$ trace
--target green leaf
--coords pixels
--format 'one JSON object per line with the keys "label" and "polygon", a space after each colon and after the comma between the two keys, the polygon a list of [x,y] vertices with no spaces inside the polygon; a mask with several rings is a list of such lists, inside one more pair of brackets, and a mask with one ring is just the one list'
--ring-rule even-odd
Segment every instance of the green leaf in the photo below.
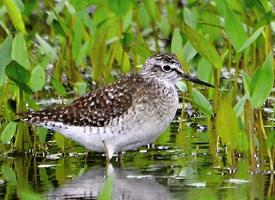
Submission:
{"label": "green leaf", "polygon": [[251,78],[245,71],[241,71],[243,82],[245,93],[250,99],[250,95],[251,96],[249,89],[251,82]]}
{"label": "green leaf", "polygon": [[8,11],[8,13],[14,26],[15,26],[15,28],[23,33],[26,33],[25,26],[23,21],[22,16],[19,9],[16,4],[13,0],[3,0],[3,2]]}
{"label": "green leaf", "polygon": [[18,124],[14,122],[10,122],[4,129],[1,134],[1,142],[5,144],[9,144],[11,140],[15,134],[17,125]]}
{"label": "green leaf", "polygon": [[101,189],[99,193],[98,200],[111,200],[112,198],[113,181],[113,178],[110,176],[107,176],[107,178],[103,184]]}
{"label": "green leaf", "polygon": [[240,20],[239,19],[226,4],[225,9],[225,31],[227,36],[229,40],[232,44],[235,50],[238,51],[238,49],[240,49],[247,39],[247,35]]}
{"label": "green leaf", "polygon": [[184,26],[184,31],[186,35],[195,49],[211,63],[215,68],[220,69],[222,68],[222,61],[219,55],[214,47],[202,36],[196,31],[186,24]]}
{"label": "green leaf", "polygon": [[228,146],[234,149],[235,148],[237,147],[237,141],[239,140],[240,130],[236,114],[232,107],[231,103],[231,99],[230,95],[225,96],[227,97],[222,97],[219,101],[216,118],[216,127],[218,135],[219,136],[221,137],[223,142]]}
{"label": "green leaf", "polygon": [[160,30],[164,37],[168,38],[171,30],[170,29],[170,25],[167,17],[166,16],[162,16],[160,22],[158,24]]}
{"label": "green leaf", "polygon": [[53,78],[52,77],[51,83],[53,87],[56,91],[58,94],[58,95],[65,96],[67,95],[67,93],[64,87],[57,79]]}
{"label": "green leaf", "polygon": [[12,42],[12,37],[10,36],[8,36],[1,45],[0,48],[0,87],[4,85],[3,84],[6,78],[5,75],[5,69],[7,65],[11,62],[12,58],[11,59]]}
{"label": "green leaf", "polygon": [[267,147],[270,148],[275,147],[275,131],[271,131],[268,135],[267,140]]}
{"label": "green leaf", "polygon": [[265,27],[262,27],[260,28],[253,33],[245,42],[237,51],[237,53],[240,53],[241,52],[250,46],[259,36],[262,32],[264,28]]}
{"label": "green leaf", "polygon": [[15,172],[8,166],[4,164],[3,164],[1,168],[1,175],[2,173],[4,177],[8,184],[6,185],[11,186],[16,186],[17,184],[17,180]]}
{"label": "green leaf", "polygon": [[203,58],[198,62],[197,73],[197,77],[201,80],[208,82],[211,82],[212,73],[212,69],[210,63],[204,58]]}
{"label": "green leaf", "polygon": [[187,91],[187,87],[185,83],[182,81],[178,81],[176,84],[177,88],[178,87],[181,92],[185,93]]}
{"label": "green leaf", "polygon": [[54,137],[56,141],[57,146],[63,151],[64,151],[65,143],[65,139],[63,135],[57,132],[55,132]]}
{"label": "green leaf", "polygon": [[182,43],[182,39],[179,29],[175,29],[173,35],[171,45],[171,51],[173,54],[180,55],[182,54],[182,50],[183,48]]}
{"label": "green leaf", "polygon": [[48,130],[42,127],[37,127],[37,133],[39,138],[39,142],[44,143],[46,139],[47,131]]}
{"label": "green leaf", "polygon": [[43,87],[45,83],[45,73],[44,69],[40,66],[39,65],[35,67],[32,71],[30,81],[30,86],[33,92],[35,92],[40,91]]}
{"label": "green leaf", "polygon": [[271,92],[273,85],[274,81],[273,64],[273,58],[272,53],[270,53],[261,67],[257,69],[255,73],[253,75],[250,86],[251,102],[252,106],[255,108],[260,108],[265,102],[269,96]]}
{"label": "green leaf", "polygon": [[41,35],[36,34],[36,39],[39,44],[39,48],[42,54],[44,54],[49,57],[51,61],[55,60],[57,56],[56,53],[55,49],[48,44],[44,39],[39,36]]}
{"label": "green leaf", "polygon": [[235,105],[234,110],[236,112],[236,116],[238,117],[241,116],[242,112],[243,113],[245,103],[248,99],[248,95],[243,96],[241,99],[240,98],[237,104]]}
{"label": "green leaf", "polygon": [[84,31],[84,26],[82,21],[83,21],[80,17],[76,16],[75,17],[73,28],[73,32],[72,49],[72,54],[74,59],[76,60],[80,52],[80,51],[82,44],[83,37]]}
{"label": "green leaf", "polygon": [[6,70],[5,71],[7,76],[19,85],[21,84],[25,84],[29,81],[30,77],[30,75],[29,71],[28,71],[18,63],[16,61],[12,61],[6,66]]}
{"label": "green leaf", "polygon": [[12,44],[12,53],[11,55],[12,59],[16,61],[26,69],[28,70],[30,67],[30,63],[28,57],[28,53],[24,36],[22,33],[17,33],[15,37]]}
{"label": "green leaf", "polygon": [[20,200],[43,200],[43,198],[38,194],[28,189],[22,189],[18,191],[18,193]]}
{"label": "green leaf", "polygon": [[154,23],[157,21],[158,17],[158,8],[155,1],[151,0],[143,0],[143,1],[145,8],[149,15],[150,16],[150,20]]}
{"label": "green leaf", "polygon": [[239,131],[239,136],[236,142],[237,142],[237,150],[243,152],[247,152],[248,148],[249,150],[249,145],[248,138],[245,131]]}
{"label": "green leaf", "polygon": [[210,103],[199,91],[194,88],[192,90],[192,98],[194,101],[194,102],[203,113],[209,117],[211,116],[213,112],[212,111],[212,107]]}
{"label": "green leaf", "polygon": [[184,60],[188,63],[195,57],[198,53],[194,48],[190,42],[186,42],[183,47],[183,52],[182,52]]}
{"label": "green leaf", "polygon": [[192,9],[192,10],[186,7],[184,7],[183,12],[184,22],[194,29],[197,27],[197,22],[198,18],[196,10],[198,9]]}
{"label": "green leaf", "polygon": [[108,5],[110,9],[113,12],[117,15],[119,16],[123,16],[126,15],[130,8],[132,3],[130,0],[108,0]]}
{"label": "green leaf", "polygon": [[77,82],[75,83],[74,84],[74,90],[77,95],[81,96],[85,94],[87,89],[87,83],[83,82]]}

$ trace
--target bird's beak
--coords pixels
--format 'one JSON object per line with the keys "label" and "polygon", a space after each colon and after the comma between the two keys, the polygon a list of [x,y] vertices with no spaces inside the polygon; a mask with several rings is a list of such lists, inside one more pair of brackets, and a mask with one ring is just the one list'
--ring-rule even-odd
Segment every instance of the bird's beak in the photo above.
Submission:
{"label": "bird's beak", "polygon": [[209,87],[215,88],[214,87],[213,85],[201,80],[196,77],[190,75],[190,74],[183,72],[185,71],[179,70],[178,73],[182,75],[180,76],[182,76],[184,80],[186,80],[202,85]]}

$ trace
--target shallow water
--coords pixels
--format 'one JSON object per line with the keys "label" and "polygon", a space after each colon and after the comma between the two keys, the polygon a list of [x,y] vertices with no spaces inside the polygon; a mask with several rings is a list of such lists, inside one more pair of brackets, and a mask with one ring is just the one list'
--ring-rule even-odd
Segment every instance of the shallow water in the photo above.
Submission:
{"label": "shallow water", "polygon": [[87,154],[84,148],[80,147],[74,148],[70,152],[77,150],[78,153],[73,153],[63,156],[59,153],[53,153],[46,156],[35,156],[14,157],[2,156],[1,160],[0,199],[14,199],[18,198],[31,200],[31,198],[54,199],[97,199],[98,195],[106,194],[100,199],[107,199],[111,196],[114,199],[161,199],[265,199],[274,195],[274,184],[273,175],[266,173],[252,174],[249,170],[249,165],[245,159],[239,159],[237,163],[237,170],[233,173],[228,169],[221,169],[216,167],[213,162],[208,143],[207,132],[198,132],[197,128],[184,127],[179,133],[177,123],[173,123],[161,137],[157,140],[155,144],[148,147],[142,147],[137,150],[124,153],[121,160],[106,164],[104,155],[93,153]]}

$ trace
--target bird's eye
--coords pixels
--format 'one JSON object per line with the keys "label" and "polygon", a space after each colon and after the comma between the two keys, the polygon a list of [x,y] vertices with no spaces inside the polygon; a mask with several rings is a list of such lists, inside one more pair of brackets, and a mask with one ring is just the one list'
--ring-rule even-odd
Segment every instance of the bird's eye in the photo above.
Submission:
{"label": "bird's eye", "polygon": [[173,69],[168,65],[164,65],[163,67],[162,65],[162,70],[166,72],[169,72]]}

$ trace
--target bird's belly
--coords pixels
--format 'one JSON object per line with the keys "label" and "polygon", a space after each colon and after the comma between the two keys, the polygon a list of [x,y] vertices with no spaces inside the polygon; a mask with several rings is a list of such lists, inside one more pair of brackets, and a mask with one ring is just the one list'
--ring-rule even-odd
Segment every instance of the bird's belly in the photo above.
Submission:
{"label": "bird's belly", "polygon": [[92,151],[103,152],[105,151],[105,149],[103,141],[114,136],[114,132],[112,130],[111,132],[111,127],[91,127],[87,126],[83,127],[84,126],[65,125],[62,123],[58,122],[54,122],[48,121],[47,125],[43,124],[36,124],[45,128],[56,131],[64,135],[65,136],[74,140]]}
{"label": "bird's belly", "polygon": [[118,135],[118,138],[116,138],[116,150],[121,151],[130,150],[147,144],[151,142],[159,136],[171,122],[176,114],[177,106],[177,102],[167,110],[159,108],[155,108],[152,110],[147,109],[147,112],[142,112],[142,114],[138,114],[131,116],[129,114],[130,122],[127,124],[122,125],[123,129],[124,129],[123,134]]}

